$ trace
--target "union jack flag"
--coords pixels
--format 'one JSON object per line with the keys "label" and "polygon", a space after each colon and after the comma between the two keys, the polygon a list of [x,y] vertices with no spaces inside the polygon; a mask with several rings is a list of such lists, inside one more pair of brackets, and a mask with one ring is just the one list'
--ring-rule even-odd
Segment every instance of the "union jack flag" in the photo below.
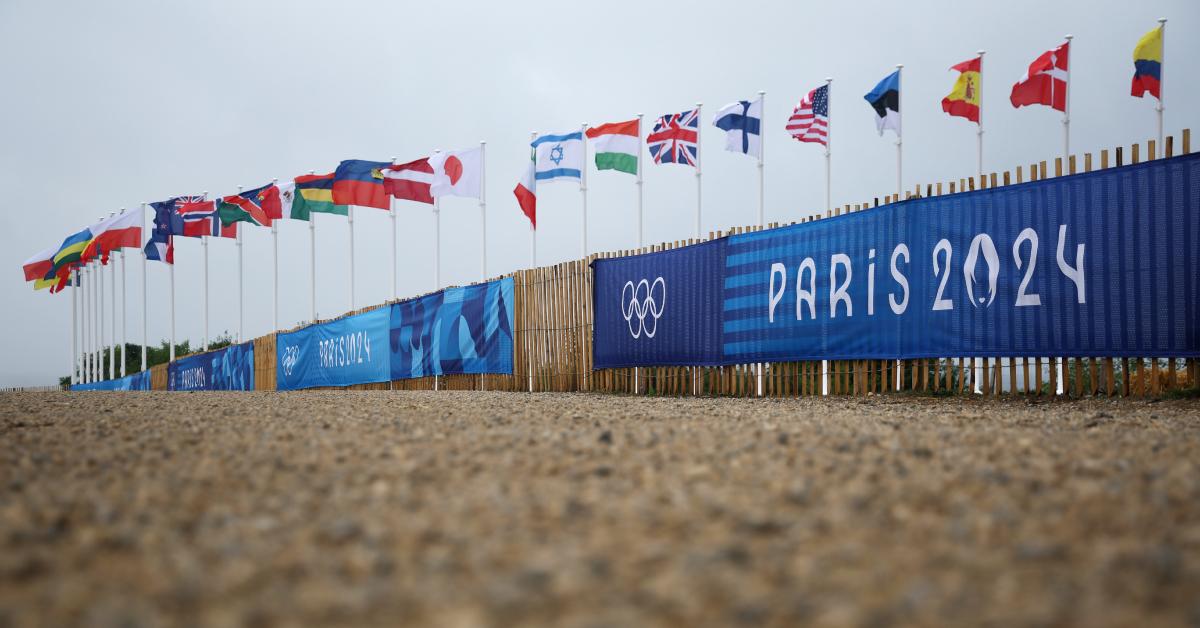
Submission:
{"label": "union jack flag", "polygon": [[699,112],[696,108],[682,113],[664,115],[657,120],[651,132],[647,137],[647,143],[653,159],[657,163],[677,163],[697,167],[698,152]]}

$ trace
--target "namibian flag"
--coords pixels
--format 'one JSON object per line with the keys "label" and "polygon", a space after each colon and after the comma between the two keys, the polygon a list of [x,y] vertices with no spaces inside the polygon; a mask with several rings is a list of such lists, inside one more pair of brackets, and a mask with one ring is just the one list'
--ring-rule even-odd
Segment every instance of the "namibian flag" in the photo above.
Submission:
{"label": "namibian flag", "polygon": [[1161,25],[1147,33],[1138,41],[1133,53],[1135,72],[1132,82],[1131,95],[1137,97],[1143,97],[1147,93],[1161,100],[1160,92],[1161,70],[1163,58],[1163,31]]}
{"label": "namibian flag", "polygon": [[348,214],[348,208],[343,205],[336,205],[333,201],[333,195],[334,173],[315,175],[304,175],[295,178],[295,192],[291,208],[290,218],[298,220],[310,220],[311,213],[324,213],[335,214],[344,216]]}
{"label": "namibian flag", "polygon": [[942,100],[943,111],[952,116],[963,117],[978,124],[979,119],[981,68],[981,58],[976,58],[954,65],[949,69],[961,72],[950,94]]}
{"label": "namibian flag", "polygon": [[332,190],[333,202],[339,205],[352,205],[382,209],[386,210],[390,208],[389,196],[385,188],[383,170],[392,166],[392,162],[380,162],[360,160],[346,160],[341,162],[335,172]]}

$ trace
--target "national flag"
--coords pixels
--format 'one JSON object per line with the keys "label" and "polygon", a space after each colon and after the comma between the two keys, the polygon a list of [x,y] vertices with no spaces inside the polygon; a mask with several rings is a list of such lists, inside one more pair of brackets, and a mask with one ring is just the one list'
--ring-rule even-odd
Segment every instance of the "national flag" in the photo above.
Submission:
{"label": "national flag", "polygon": [[1027,72],[1013,87],[1010,97],[1010,101],[1014,107],[1018,107],[1037,104],[1049,106],[1059,111],[1066,112],[1066,104],[1068,84],[1069,41],[1060,46],[1041,55],[1029,66]]}
{"label": "national flag", "polygon": [[635,119],[629,121],[604,124],[589,128],[586,133],[593,150],[597,169],[602,170],[611,169],[637,176],[640,151],[639,120]]}
{"label": "national flag", "polygon": [[950,69],[960,73],[950,94],[942,100],[942,110],[952,116],[963,117],[973,122],[979,123],[979,117],[981,98],[981,58],[977,57],[954,65]]}
{"label": "national flag", "polygon": [[694,109],[680,113],[664,115],[657,120],[647,139],[648,149],[655,163],[677,163],[698,167],[699,110]]}
{"label": "national flag", "polygon": [[65,238],[63,242],[52,257],[53,264],[44,277],[45,280],[53,281],[57,284],[51,287],[51,292],[58,292],[64,287],[72,269],[79,265],[82,254],[93,237],[92,226],[81,230]]}
{"label": "national flag", "polygon": [[1163,59],[1163,29],[1161,25],[1143,36],[1138,42],[1133,52],[1133,58],[1135,66],[1135,72],[1132,82],[1131,95],[1142,98],[1147,93],[1161,100],[1160,92],[1161,70]]}
{"label": "national flag", "polygon": [[390,206],[388,194],[384,187],[383,170],[392,166],[392,162],[381,162],[361,160],[343,160],[335,170],[332,191],[333,202],[339,205],[353,205],[388,210]]}
{"label": "national flag", "polygon": [[581,180],[581,173],[584,166],[584,154],[583,135],[581,131],[567,133],[542,135],[530,143],[534,150],[535,172],[535,180],[547,182],[559,179],[570,179]]}
{"label": "national flag", "polygon": [[[52,293],[62,289],[55,287],[59,284],[64,282],[56,278],[51,279],[39,278],[34,281],[34,290],[37,291],[49,288],[51,289]],[[68,274],[67,282],[69,285],[69,272]]]}
{"label": "national flag", "polygon": [[184,196],[163,201],[151,203],[150,207],[154,212],[154,224],[144,249],[148,260],[157,261],[173,264],[173,235],[183,235],[183,220],[176,209],[187,203],[202,201],[204,196]]}
{"label": "national flag", "polygon": [[294,181],[288,181],[283,183],[279,183],[275,185],[277,198],[279,203],[279,218],[287,217],[290,218],[292,214],[293,204],[296,192],[296,185]]}
{"label": "national flag", "polygon": [[139,208],[135,210],[129,210],[103,220],[94,228],[93,238],[81,255],[80,263],[87,263],[97,258],[101,259],[102,264],[107,264],[109,253],[122,248],[135,248],[141,245],[143,210]]}
{"label": "national flag", "polygon": [[261,187],[221,198],[217,202],[217,213],[223,226],[228,226],[238,222],[245,222],[258,226],[270,226],[273,220],[282,218],[278,187],[273,184],[269,184]]}
{"label": "national flag", "polygon": [[725,106],[718,110],[713,119],[713,125],[726,132],[726,150],[761,158],[762,150],[761,135],[762,107],[763,103],[761,97],[754,101],[739,101]]}
{"label": "national flag", "polygon": [[811,90],[794,109],[792,114],[788,121],[786,129],[797,141],[817,143],[828,146],[829,104],[829,84]]}
{"label": "national flag", "polygon": [[434,200],[431,191],[431,186],[434,180],[433,169],[430,165],[429,158],[421,158],[404,164],[390,166],[383,170],[385,191],[395,198],[414,201],[433,205]]}
{"label": "national flag", "polygon": [[877,132],[882,136],[885,129],[892,129],[897,136],[901,136],[901,121],[899,109],[900,71],[897,70],[886,77],[877,84],[872,91],[864,96],[865,100],[872,106],[876,113]]}
{"label": "national flag", "polygon": [[183,235],[189,237],[201,237],[205,236],[235,238],[237,233],[237,222],[226,226],[222,225],[218,212],[217,201],[202,200],[184,203],[178,207],[177,212],[183,220]]}
{"label": "national flag", "polygon": [[448,196],[456,196],[480,199],[483,164],[483,153],[479,147],[465,150],[437,153],[429,158],[428,162],[433,174],[433,179],[430,189],[431,195],[435,197]]}
{"label": "national flag", "polygon": [[298,220],[310,220],[311,213],[324,213],[348,216],[348,208],[344,205],[338,205],[333,202],[332,190],[334,179],[334,173],[328,174],[299,176],[294,179],[295,193],[292,203],[290,218]]}
{"label": "national flag", "polygon": [[53,268],[53,257],[60,247],[49,247],[26,260],[22,265],[25,278],[25,281],[33,281],[44,278],[49,271]]}
{"label": "national flag", "polygon": [[531,148],[531,153],[527,168],[521,180],[514,190],[520,208],[530,221],[532,227],[536,229],[536,148]]}

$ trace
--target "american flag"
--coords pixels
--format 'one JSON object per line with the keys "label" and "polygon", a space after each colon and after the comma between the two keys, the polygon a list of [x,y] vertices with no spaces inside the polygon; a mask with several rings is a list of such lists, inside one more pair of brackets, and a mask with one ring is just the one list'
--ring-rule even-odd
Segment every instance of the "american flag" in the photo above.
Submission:
{"label": "american flag", "polygon": [[696,166],[698,154],[698,131],[699,111],[694,109],[680,113],[664,115],[657,120],[647,139],[649,150],[655,163],[676,163]]}
{"label": "american flag", "polygon": [[787,131],[797,140],[803,142],[813,142],[828,146],[828,85],[824,85],[813,90],[796,106],[787,124]]}

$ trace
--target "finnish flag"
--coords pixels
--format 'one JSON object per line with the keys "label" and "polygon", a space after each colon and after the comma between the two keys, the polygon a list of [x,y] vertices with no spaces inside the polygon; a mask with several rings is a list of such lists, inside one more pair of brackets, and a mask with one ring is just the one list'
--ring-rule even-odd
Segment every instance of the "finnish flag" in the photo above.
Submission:
{"label": "finnish flag", "polygon": [[726,132],[726,149],[732,152],[737,152],[760,158],[762,149],[761,136],[762,96],[754,101],[740,101],[727,105],[719,110],[714,117],[713,124]]}
{"label": "finnish flag", "polygon": [[535,153],[535,178],[539,183],[561,179],[570,179],[581,180],[581,173],[584,166],[584,144],[582,130],[570,133],[541,135],[531,143]]}

